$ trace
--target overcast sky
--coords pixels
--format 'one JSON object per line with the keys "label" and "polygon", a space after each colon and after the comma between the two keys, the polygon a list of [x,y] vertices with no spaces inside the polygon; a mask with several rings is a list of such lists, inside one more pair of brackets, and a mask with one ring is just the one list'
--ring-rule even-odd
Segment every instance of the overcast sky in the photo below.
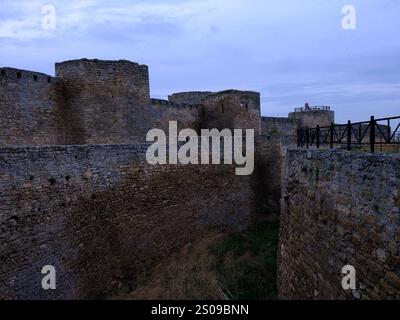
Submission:
{"label": "overcast sky", "polygon": [[[341,122],[348,120],[366,120],[371,115],[382,116],[400,115],[400,0],[394,0],[198,0],[97,1],[93,0],[83,1],[0,0],[0,65],[38,71],[54,75],[54,62],[79,58],[126,59],[149,65],[152,97],[164,98],[171,92],[194,90],[221,90],[230,88],[260,91],[262,98],[262,114],[272,116],[286,116],[294,107],[302,105],[307,101],[312,105],[331,105],[336,112],[336,121]],[[42,5],[53,4],[56,10],[56,30],[47,30],[42,27]],[[343,5],[353,5],[356,10],[356,30],[342,29]]]}

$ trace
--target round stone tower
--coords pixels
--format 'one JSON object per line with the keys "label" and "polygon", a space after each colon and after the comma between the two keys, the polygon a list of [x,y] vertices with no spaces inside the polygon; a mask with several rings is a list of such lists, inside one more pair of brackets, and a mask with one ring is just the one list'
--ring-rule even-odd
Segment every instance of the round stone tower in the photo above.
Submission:
{"label": "round stone tower", "polygon": [[150,104],[148,67],[124,60],[114,61],[106,61],[82,59],[56,63],[56,76],[60,81],[58,100],[58,105],[65,118],[66,128],[66,139],[68,144],[95,144],[130,143],[142,139],[146,131],[141,120],[145,111],[145,107]]}
{"label": "round stone tower", "polygon": [[323,127],[329,126],[335,121],[334,117],[334,113],[329,106],[310,106],[307,102],[304,107],[298,108],[295,109],[295,112],[289,113],[289,119],[297,119],[300,123],[300,127],[307,127],[314,128],[318,126]]}
{"label": "round stone tower", "polygon": [[260,111],[260,96],[259,92],[231,90],[214,93],[205,97],[203,101],[202,120],[202,128],[206,128],[211,129],[215,128],[221,130],[226,128],[231,130],[236,129],[254,129],[256,135],[260,133],[261,120]]}

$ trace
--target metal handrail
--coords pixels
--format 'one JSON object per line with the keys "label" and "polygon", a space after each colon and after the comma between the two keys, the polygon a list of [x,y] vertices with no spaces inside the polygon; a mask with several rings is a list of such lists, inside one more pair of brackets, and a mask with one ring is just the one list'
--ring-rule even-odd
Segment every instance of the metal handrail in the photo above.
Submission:
{"label": "metal handrail", "polygon": [[[299,128],[297,132],[297,141],[299,147],[308,147],[316,145],[318,149],[322,145],[329,145],[331,149],[336,145],[345,145],[349,151],[353,148],[369,145],[371,153],[375,153],[375,145],[387,145],[400,144],[400,122],[392,128],[393,120],[400,120],[400,116],[375,119],[372,115],[369,121],[365,121],[353,123],[349,120],[347,124],[336,124],[331,123],[331,125],[322,127],[318,126],[315,128]],[[378,123],[383,121],[387,122],[383,125]]]}

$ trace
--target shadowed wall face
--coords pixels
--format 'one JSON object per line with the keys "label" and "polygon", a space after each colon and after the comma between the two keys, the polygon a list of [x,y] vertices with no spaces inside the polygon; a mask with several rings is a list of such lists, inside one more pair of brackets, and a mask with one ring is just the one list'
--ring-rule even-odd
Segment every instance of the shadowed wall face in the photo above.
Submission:
{"label": "shadowed wall face", "polygon": [[[369,154],[338,151],[310,151],[292,149],[288,151],[285,174],[283,183],[279,259],[278,289],[280,297],[286,299],[400,299],[400,254],[399,250],[400,232],[399,216],[400,212],[400,156],[393,154]],[[347,265],[355,266],[356,271],[357,291],[342,290],[342,268]]]}
{"label": "shadowed wall face", "polygon": [[[144,159],[148,145],[139,144],[135,145],[81,146],[0,149],[0,262],[0,299],[60,298],[78,299],[106,297],[123,282],[127,281],[131,283],[140,278],[145,271],[170,254],[178,251],[181,247],[202,237],[208,232],[222,230],[233,230],[245,226],[254,207],[250,176],[236,176],[234,166],[224,165],[175,165],[150,166]],[[57,273],[57,290],[44,291],[41,286],[41,268],[46,265],[55,265]]]}

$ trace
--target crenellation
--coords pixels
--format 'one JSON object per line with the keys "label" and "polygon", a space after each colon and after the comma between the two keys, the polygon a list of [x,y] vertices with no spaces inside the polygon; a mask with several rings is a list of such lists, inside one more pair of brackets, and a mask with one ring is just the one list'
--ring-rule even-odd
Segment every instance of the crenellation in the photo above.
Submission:
{"label": "crenellation", "polygon": [[4,68],[0,68],[0,76],[11,81],[16,81],[14,82],[20,84],[25,83],[29,83],[33,85],[36,83],[44,84],[46,83],[50,84],[55,78],[52,76],[43,73],[32,71],[6,67],[2,67]]}

